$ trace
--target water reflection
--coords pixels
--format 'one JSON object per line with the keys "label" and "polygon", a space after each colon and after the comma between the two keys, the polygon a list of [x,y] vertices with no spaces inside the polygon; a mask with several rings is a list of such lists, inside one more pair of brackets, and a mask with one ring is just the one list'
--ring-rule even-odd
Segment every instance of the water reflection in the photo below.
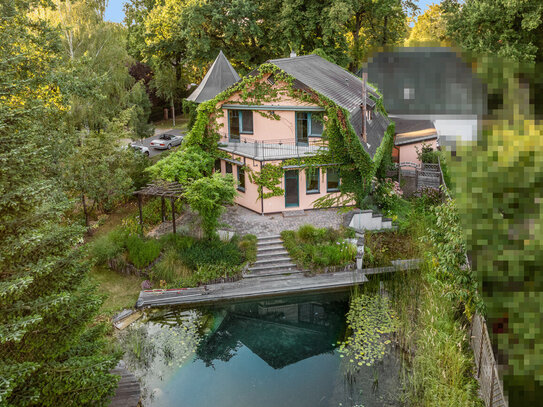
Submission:
{"label": "water reflection", "polygon": [[[396,406],[398,383],[398,361],[394,355],[385,358],[381,365],[370,368],[363,367],[347,381],[345,373],[346,364],[335,349],[345,333],[345,315],[348,309],[348,293],[335,293],[291,298],[276,298],[194,309],[169,308],[148,311],[146,318],[124,332],[125,359],[142,384],[144,407],[203,407],[210,406],[233,407],[283,407]],[[379,388],[372,388],[377,380]]]}
{"label": "water reflection", "polygon": [[342,316],[347,312],[347,303],[344,294],[324,301],[311,300],[305,303],[303,298],[298,300],[279,299],[263,300],[257,302],[234,304],[223,310],[222,321],[217,330],[203,341],[198,348],[196,356],[208,366],[212,366],[215,360],[226,362],[232,358],[243,345],[263,360],[269,366],[277,370],[313,356],[333,351],[338,339],[344,328],[344,320]]}

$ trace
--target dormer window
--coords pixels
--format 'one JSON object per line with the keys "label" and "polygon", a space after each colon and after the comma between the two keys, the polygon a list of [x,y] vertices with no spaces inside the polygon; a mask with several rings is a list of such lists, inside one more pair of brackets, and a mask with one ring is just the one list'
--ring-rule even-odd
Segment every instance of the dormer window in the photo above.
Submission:
{"label": "dormer window", "polygon": [[369,109],[367,110],[366,111],[366,118],[367,122],[371,122],[373,117],[373,111]]}
{"label": "dormer window", "polygon": [[272,74],[267,78],[267,82],[272,85],[276,84],[275,83],[275,81],[274,74]]}

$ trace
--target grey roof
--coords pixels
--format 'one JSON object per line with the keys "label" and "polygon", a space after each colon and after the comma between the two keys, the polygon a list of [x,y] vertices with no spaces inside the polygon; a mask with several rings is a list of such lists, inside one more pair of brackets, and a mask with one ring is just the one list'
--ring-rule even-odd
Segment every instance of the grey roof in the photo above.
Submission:
{"label": "grey roof", "polygon": [[[386,102],[387,111],[391,114],[406,115],[483,115],[486,110],[486,91],[483,84],[474,73],[470,65],[463,61],[460,55],[454,50],[450,48],[430,47],[420,48],[402,48],[391,51],[379,52],[370,57],[364,69],[368,71],[368,79],[378,87]],[[406,88],[411,89],[412,98],[407,99],[403,96]],[[361,74],[361,69],[357,74]]]}
{"label": "grey roof", "polygon": [[[297,57],[272,60],[268,61],[295,78],[298,82],[330,99],[338,105],[347,110],[350,115],[349,119],[357,135],[361,136],[362,128],[362,113],[361,109],[362,99],[362,81],[357,76],[338,66],[316,55],[306,55]],[[361,143],[372,158],[376,149],[380,145],[389,120],[375,111],[373,121],[367,123],[367,143]],[[369,97],[370,94],[379,97],[373,88],[368,85],[367,90],[366,104],[372,109],[375,105],[375,101]]]}
{"label": "grey roof", "polygon": [[[407,119],[403,118],[390,118],[395,124],[395,134],[397,135],[401,134],[405,136],[395,138],[395,145],[405,145],[431,140],[438,138],[438,134],[432,121],[430,120]],[[409,132],[414,134],[408,136]],[[418,134],[415,132],[423,132]]]}
{"label": "grey roof", "polygon": [[200,84],[188,98],[187,96],[187,100],[201,103],[214,98],[217,95],[241,79],[221,50]]}
{"label": "grey roof", "polygon": [[408,133],[422,130],[433,129],[437,132],[433,123],[431,120],[419,120],[415,119],[395,118],[390,119],[395,123],[395,133],[398,134]]}

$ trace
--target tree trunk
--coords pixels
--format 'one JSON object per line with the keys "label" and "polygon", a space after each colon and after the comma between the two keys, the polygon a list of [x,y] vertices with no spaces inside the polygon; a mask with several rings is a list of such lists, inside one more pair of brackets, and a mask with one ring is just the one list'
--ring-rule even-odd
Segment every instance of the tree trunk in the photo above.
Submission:
{"label": "tree trunk", "polygon": [[387,42],[387,32],[388,20],[388,16],[386,16],[384,17],[383,34],[382,46],[385,46]]}
{"label": "tree trunk", "polygon": [[81,196],[83,209],[85,218],[85,224],[88,229],[90,223],[89,220],[89,216],[85,198],[85,196],[83,193]]}
{"label": "tree trunk", "polygon": [[173,97],[171,99],[172,115],[173,127],[175,127],[175,120],[176,118],[175,109]]}

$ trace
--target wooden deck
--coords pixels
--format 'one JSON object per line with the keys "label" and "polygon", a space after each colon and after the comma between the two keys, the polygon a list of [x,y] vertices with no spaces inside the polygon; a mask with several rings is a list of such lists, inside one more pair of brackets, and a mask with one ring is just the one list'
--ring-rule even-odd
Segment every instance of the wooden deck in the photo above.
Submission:
{"label": "wooden deck", "polygon": [[271,277],[245,278],[235,282],[216,284],[201,287],[182,289],[141,291],[136,306],[139,308],[155,306],[202,304],[228,300],[284,295],[319,291],[343,289],[368,282],[368,275],[388,273],[418,267],[419,260],[396,261],[393,266],[323,274],[307,277],[300,273]]}
{"label": "wooden deck", "polygon": [[139,403],[141,393],[140,384],[136,377],[126,369],[125,363],[121,360],[115,369],[113,369],[110,373],[121,376],[115,395],[110,403],[110,407],[137,407]]}

